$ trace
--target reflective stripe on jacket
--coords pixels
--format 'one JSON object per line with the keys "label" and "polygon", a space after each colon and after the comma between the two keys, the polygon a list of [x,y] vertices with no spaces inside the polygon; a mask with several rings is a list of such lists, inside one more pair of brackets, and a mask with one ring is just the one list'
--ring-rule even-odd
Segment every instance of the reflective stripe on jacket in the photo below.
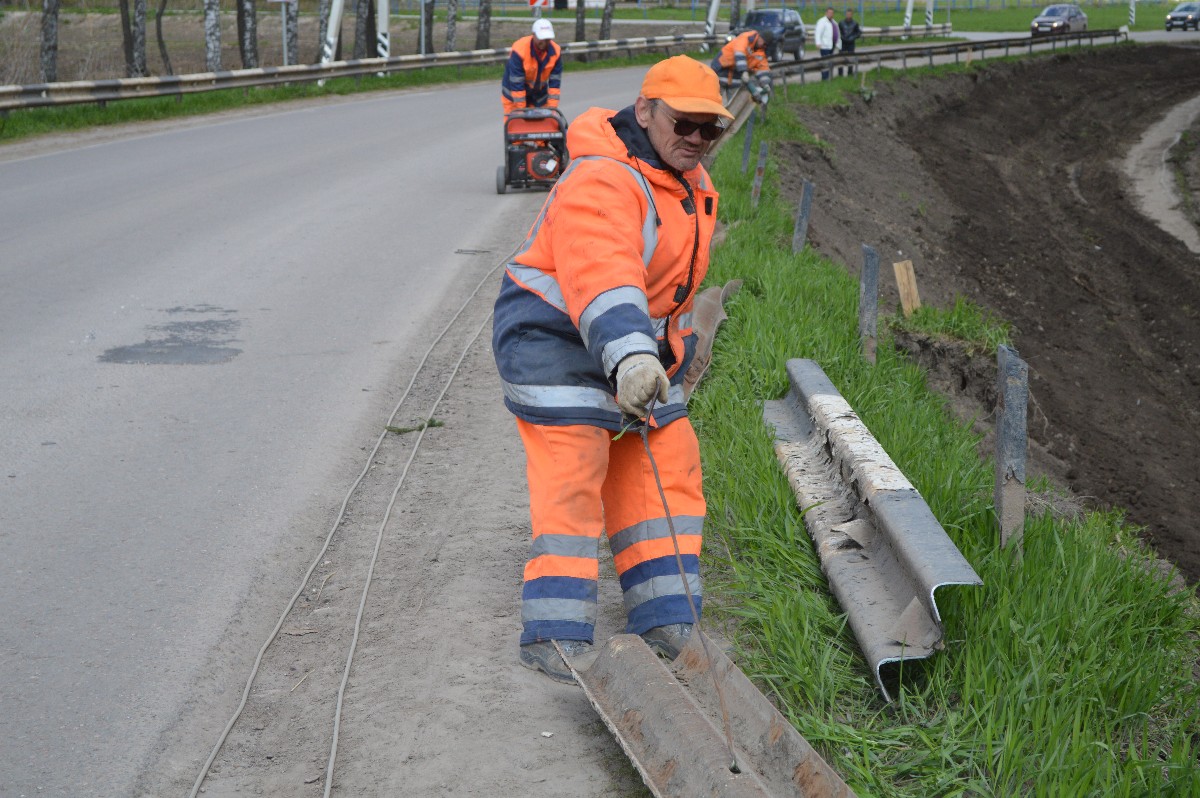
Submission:
{"label": "reflective stripe on jacket", "polygon": [[493,347],[509,410],[535,425],[591,424],[618,431],[622,418],[614,398],[614,372],[621,359],[633,353],[656,354],[671,380],[668,402],[654,408],[653,423],[660,426],[687,415],[682,383],[696,347],[691,324],[692,300],[707,271],[709,247],[717,213],[717,195],[703,166],[681,175],[634,154],[650,147],[643,129],[633,132],[645,140],[628,147],[613,123],[628,131],[632,107],[619,113],[594,107],[573,122],[567,134],[571,165],[559,179],[531,228],[528,238],[508,265],[495,308]]}
{"label": "reflective stripe on jacket", "polygon": [[513,43],[502,81],[502,100],[505,115],[516,109],[544,107],[558,108],[562,70],[561,47],[551,40],[545,53],[538,53],[533,46],[533,35],[528,35]]}
{"label": "reflective stripe on jacket", "polygon": [[729,77],[737,77],[744,71],[759,72],[771,69],[764,49],[760,45],[757,49],[750,44],[756,39],[762,41],[757,31],[749,30],[740,34],[724,45],[716,59],[720,66],[716,71],[720,74],[724,70]]}

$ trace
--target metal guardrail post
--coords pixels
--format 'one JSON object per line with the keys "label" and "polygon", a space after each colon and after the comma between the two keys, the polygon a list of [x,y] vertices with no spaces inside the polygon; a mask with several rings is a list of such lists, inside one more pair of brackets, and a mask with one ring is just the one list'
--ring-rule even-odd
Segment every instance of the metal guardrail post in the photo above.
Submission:
{"label": "metal guardrail post", "polygon": [[743,174],[747,172],[749,165],[752,144],[752,140],[755,121],[755,114],[752,109],[744,127],[744,141],[741,170]]}
{"label": "metal guardrail post", "polygon": [[759,154],[752,187],[751,198],[751,207],[756,208],[760,198],[762,185],[764,177],[768,154],[768,144],[765,140],[760,143]]}
{"label": "metal guardrail post", "polygon": [[805,245],[815,185],[805,178],[802,185],[802,192],[795,223],[792,244],[792,254],[799,254]]}
{"label": "metal guardrail post", "polygon": [[1022,549],[1024,522],[1027,438],[1028,366],[1013,348],[1001,344],[997,350],[998,382],[998,418],[996,434],[994,505],[1001,536],[1001,546],[1006,549],[1011,542],[1020,554]]}
{"label": "metal guardrail post", "polygon": [[870,246],[863,244],[862,249],[864,261],[860,278],[859,315],[858,329],[865,358],[872,363],[876,363],[877,336],[879,257],[877,252]]}

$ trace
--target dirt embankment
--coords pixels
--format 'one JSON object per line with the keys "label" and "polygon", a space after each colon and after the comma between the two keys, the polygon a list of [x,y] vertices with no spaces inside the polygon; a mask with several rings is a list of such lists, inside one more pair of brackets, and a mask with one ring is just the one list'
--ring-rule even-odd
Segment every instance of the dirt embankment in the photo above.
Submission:
{"label": "dirt embankment", "polygon": [[[1145,537],[1192,581],[1200,579],[1200,387],[1200,259],[1137,211],[1119,163],[1140,134],[1175,104],[1200,94],[1200,50],[1181,46],[1107,48],[993,66],[971,74],[921,80],[868,81],[874,94],[854,97],[848,107],[797,110],[823,145],[793,144],[782,154],[784,195],[795,202],[803,177],[818,184],[809,240],[822,252],[858,269],[861,242],[875,245],[886,263],[912,259],[924,303],[945,306],[960,294],[1014,323],[1015,344],[1030,367],[1032,401],[1029,426],[1035,465],[1095,505],[1126,507],[1130,520],[1146,528]],[[943,386],[982,401],[986,415],[994,398],[994,366],[964,363]],[[895,307],[895,287],[885,280],[888,306]],[[926,359],[938,354],[925,346]]]}

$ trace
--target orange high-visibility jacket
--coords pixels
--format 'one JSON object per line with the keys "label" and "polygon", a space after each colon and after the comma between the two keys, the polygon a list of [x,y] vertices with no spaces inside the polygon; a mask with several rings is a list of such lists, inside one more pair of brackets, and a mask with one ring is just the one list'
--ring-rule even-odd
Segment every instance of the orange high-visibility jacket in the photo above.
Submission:
{"label": "orange high-visibility jacket", "polygon": [[[746,71],[755,73],[771,69],[764,49],[761,44],[761,36],[757,31],[749,30],[738,35],[724,46],[719,54],[718,59],[721,69],[717,70],[719,75],[723,69],[728,76],[735,77]],[[756,41],[760,44],[758,48],[753,47],[751,43]]]}
{"label": "orange high-visibility jacket", "polygon": [[687,415],[682,383],[696,347],[691,322],[693,298],[708,269],[710,242],[716,219],[718,195],[702,165],[682,175],[661,164],[631,106],[618,113],[593,107],[571,124],[567,140],[572,162],[551,192],[518,254],[509,263],[495,308],[493,346],[509,409],[522,419],[540,425],[588,424],[619,430],[623,419],[614,399],[614,372],[622,358],[638,352],[658,355],[670,379],[669,401],[654,408],[653,423],[662,425]]}
{"label": "orange high-visibility jacket", "polygon": [[558,108],[562,70],[561,47],[551,39],[545,53],[539,54],[533,47],[533,35],[528,35],[513,43],[502,81],[502,100],[505,116],[516,109],[533,108]]}

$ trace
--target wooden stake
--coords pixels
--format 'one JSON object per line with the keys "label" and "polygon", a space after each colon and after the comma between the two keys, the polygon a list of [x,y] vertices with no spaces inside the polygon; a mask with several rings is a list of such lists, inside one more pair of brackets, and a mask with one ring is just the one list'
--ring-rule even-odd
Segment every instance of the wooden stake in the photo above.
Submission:
{"label": "wooden stake", "polygon": [[902,306],[903,315],[908,318],[913,312],[921,306],[915,274],[911,260],[893,263],[893,268]]}

